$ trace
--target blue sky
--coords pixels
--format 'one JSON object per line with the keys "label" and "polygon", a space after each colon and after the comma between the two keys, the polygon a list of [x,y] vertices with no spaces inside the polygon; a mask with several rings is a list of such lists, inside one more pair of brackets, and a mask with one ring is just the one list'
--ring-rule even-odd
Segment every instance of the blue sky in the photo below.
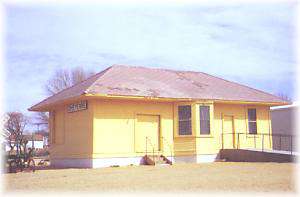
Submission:
{"label": "blue sky", "polygon": [[13,111],[17,110],[25,112],[27,108],[46,97],[44,87],[46,82],[57,69],[81,66],[93,71],[98,72],[113,64],[121,64],[187,70],[202,71],[272,93],[284,93],[290,97],[294,96],[294,81],[296,77],[296,62],[294,50],[295,34],[295,18],[296,10],[294,1],[272,3],[217,5],[192,4],[180,5],[138,4],[118,5],[101,4],[93,5],[37,5],[5,4],[5,11],[6,17],[5,52],[4,111]]}

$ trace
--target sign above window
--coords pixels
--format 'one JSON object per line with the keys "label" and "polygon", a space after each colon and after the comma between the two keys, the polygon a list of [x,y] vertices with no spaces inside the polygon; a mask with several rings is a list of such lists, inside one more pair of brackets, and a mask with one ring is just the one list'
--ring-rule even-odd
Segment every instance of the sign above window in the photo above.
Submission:
{"label": "sign above window", "polygon": [[67,109],[69,113],[75,112],[77,111],[86,110],[87,108],[87,100],[83,100],[85,101],[81,101],[77,103],[73,103],[69,105],[68,105]]}

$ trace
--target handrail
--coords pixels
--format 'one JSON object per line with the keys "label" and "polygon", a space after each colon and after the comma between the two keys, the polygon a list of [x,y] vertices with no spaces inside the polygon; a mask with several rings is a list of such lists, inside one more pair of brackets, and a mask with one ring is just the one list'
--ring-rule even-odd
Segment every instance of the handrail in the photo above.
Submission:
{"label": "handrail", "polygon": [[[171,155],[171,161],[173,164],[173,148],[166,138],[165,139],[162,135],[161,139],[162,138],[165,143],[166,141],[166,143],[170,150],[170,155],[171,153],[170,157]],[[164,149],[163,150],[164,152]]]}
{"label": "handrail", "polygon": [[297,135],[282,134],[276,134],[262,133],[258,133],[254,134],[248,133],[234,132],[236,133],[220,133],[223,134],[232,134],[230,135],[235,134],[246,134],[247,136],[262,135],[278,136],[285,137],[292,137],[290,136],[295,137],[297,137]]}
{"label": "handrail", "polygon": [[[147,135],[146,138],[146,155],[148,155],[148,145],[150,145],[152,149],[152,156],[154,161],[154,154],[155,152],[159,152],[161,151],[156,151],[154,150],[155,148],[151,141],[151,140]],[[171,144],[170,144],[166,138],[162,137],[160,137],[163,141],[164,146],[166,144],[169,147],[170,151],[171,162],[173,163],[173,148]],[[162,151],[164,155],[164,147],[163,147]]]}
{"label": "handrail", "polygon": [[149,136],[146,136],[146,156],[148,153],[148,149],[147,151],[148,145],[148,141],[151,146],[152,148],[152,156],[154,161],[154,147],[151,141],[152,140],[147,137]]}
{"label": "handrail", "polygon": [[[236,137],[237,134],[237,146],[233,147],[239,150],[240,146],[240,135],[244,135],[247,137],[252,136],[253,138],[254,148],[256,148],[257,142],[261,137],[261,151],[264,152],[265,150],[265,136],[268,136],[269,140],[272,136],[272,138],[277,137],[279,137],[279,150],[283,149],[282,148],[282,137],[283,139],[288,138],[290,143],[291,144],[286,144],[289,145],[289,150],[285,150],[288,151],[289,151],[292,156],[293,152],[293,139],[297,137],[297,135],[281,134],[260,133],[258,133],[254,134],[237,132],[235,133],[221,133],[221,145],[223,150],[224,148],[224,135],[232,135],[232,138],[233,136],[235,141]],[[272,143],[270,141],[270,145],[273,144],[274,144],[274,140],[273,138]],[[272,150],[274,147],[273,145]]]}

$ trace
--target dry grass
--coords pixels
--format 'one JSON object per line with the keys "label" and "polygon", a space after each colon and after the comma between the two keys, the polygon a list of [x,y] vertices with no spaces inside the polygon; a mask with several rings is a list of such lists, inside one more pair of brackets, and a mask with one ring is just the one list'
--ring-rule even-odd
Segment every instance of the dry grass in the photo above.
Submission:
{"label": "dry grass", "polygon": [[91,169],[68,169],[46,170],[40,170],[34,173],[27,173],[7,174],[3,175],[6,182],[5,191],[18,191],[22,190],[31,191],[122,191],[195,191],[235,191],[239,192],[243,191],[266,192],[286,191],[291,192],[295,191],[294,177],[296,164],[288,163],[245,163],[215,162],[217,163],[197,164],[178,164],[171,166],[132,166],[113,168]]}

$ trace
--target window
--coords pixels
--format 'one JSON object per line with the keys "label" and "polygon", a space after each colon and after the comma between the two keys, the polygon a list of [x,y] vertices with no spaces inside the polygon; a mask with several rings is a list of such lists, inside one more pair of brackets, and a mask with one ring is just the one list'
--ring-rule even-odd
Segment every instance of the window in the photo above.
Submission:
{"label": "window", "polygon": [[191,107],[190,105],[187,105],[183,106],[178,106],[178,110],[179,128],[179,135],[190,135],[192,134],[191,121]]}
{"label": "window", "polygon": [[257,134],[257,126],[256,113],[256,109],[248,109],[248,120],[249,134]]}
{"label": "window", "polygon": [[208,106],[200,106],[199,110],[200,112],[200,134],[210,134],[210,107]]}

